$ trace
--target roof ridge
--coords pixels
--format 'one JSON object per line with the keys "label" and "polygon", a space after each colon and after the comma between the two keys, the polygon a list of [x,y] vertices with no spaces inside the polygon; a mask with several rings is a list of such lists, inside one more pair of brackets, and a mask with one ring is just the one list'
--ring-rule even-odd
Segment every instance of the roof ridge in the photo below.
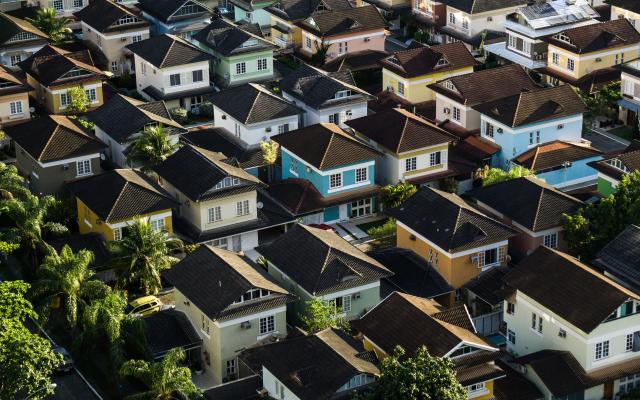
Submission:
{"label": "roof ridge", "polygon": [[409,117],[405,115],[405,119],[404,124],[400,138],[399,138],[397,146],[395,150],[396,153],[399,153],[399,150],[403,141],[407,126],[408,122],[410,118]]}
{"label": "roof ridge", "polygon": [[116,170],[115,169],[115,173],[122,178],[125,182],[121,189],[120,193],[118,195],[112,205],[106,217],[104,222],[105,222],[109,220],[115,208],[115,206],[119,201],[123,195],[126,188],[129,182],[129,181]]}
{"label": "roof ridge", "polygon": [[56,125],[55,129],[54,130],[43,147],[39,155],[38,156],[38,161],[40,161],[40,158],[44,153],[51,142],[53,138],[59,130],[61,126],[61,125],[52,118],[50,119],[53,120]]}
{"label": "roof ridge", "polygon": [[319,164],[320,168],[322,168],[324,164],[325,158],[326,158],[328,153],[329,153],[329,148],[330,148],[333,141],[334,136],[335,132],[332,131],[332,130],[326,129],[330,131],[330,137],[329,142],[325,148],[324,154],[323,155],[321,159]]}
{"label": "roof ridge", "polygon": [[542,204],[542,200],[544,195],[545,189],[546,188],[542,187],[539,196],[537,204],[536,211],[534,217],[534,221],[533,226],[534,232],[535,230],[537,225],[539,213],[540,213],[540,209]]}
{"label": "roof ridge", "polygon": [[168,35],[166,35],[168,38],[172,40],[172,42],[171,44],[164,55],[163,59],[162,60],[159,65],[160,65],[159,68],[163,68],[162,67],[167,58],[173,47],[177,41],[172,37]]}
{"label": "roof ridge", "polygon": [[257,95],[255,96],[253,101],[249,109],[249,111],[245,120],[243,123],[247,124],[253,111],[258,99],[262,93],[258,90],[255,91],[257,91]]}

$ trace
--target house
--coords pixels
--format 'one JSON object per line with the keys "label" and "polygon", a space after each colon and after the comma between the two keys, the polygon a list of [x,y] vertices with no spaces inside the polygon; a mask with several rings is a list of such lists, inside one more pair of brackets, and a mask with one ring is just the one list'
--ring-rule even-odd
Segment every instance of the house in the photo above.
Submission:
{"label": "house", "polygon": [[281,174],[282,182],[274,184],[270,187],[269,193],[283,204],[295,215],[307,223],[332,223],[375,214],[379,206],[377,199],[380,189],[375,180],[376,158],[380,155],[377,151],[350,135],[334,124],[321,123],[274,136],[271,139],[280,145],[282,171]]}
{"label": "house", "polygon": [[209,23],[214,12],[204,4],[196,0],[166,0],[162,1],[152,0],[140,0],[135,6],[142,12],[142,16],[151,23],[151,33],[155,35],[160,35],[167,34],[176,35],[189,40],[195,33],[206,27]]}
{"label": "house", "polygon": [[544,39],[548,36],[572,28],[600,23],[595,19],[601,16],[591,7],[588,0],[579,0],[571,2],[564,0],[552,0],[548,2],[533,4],[515,11],[507,16],[505,26],[507,36],[506,41],[486,45],[485,50],[501,58],[523,66],[528,69],[535,69],[547,66],[548,50],[548,44]]}
{"label": "house", "polygon": [[0,11],[0,64],[10,67],[14,67],[21,61],[26,59],[47,44],[49,37],[29,22],[25,20],[17,18]]}
{"label": "house", "polygon": [[278,0],[274,4],[264,9],[270,14],[271,20],[271,39],[279,47],[284,49],[299,48],[303,45],[302,36],[302,29],[296,24],[318,13],[329,11],[336,11],[353,8],[348,0]]}
{"label": "house", "polygon": [[21,174],[27,177],[31,190],[37,193],[50,194],[57,194],[62,191],[64,183],[82,177],[98,174],[102,171],[100,164],[100,154],[106,145],[75,121],[65,116],[55,115],[46,115],[20,125],[14,126],[6,129],[7,135],[11,137],[15,145],[17,166]]}
{"label": "house", "polygon": [[75,29],[81,28],[74,17],[74,13],[85,7],[89,4],[89,0],[45,0],[36,3],[38,6],[43,7],[53,8],[56,12],[56,17],[64,17],[70,19],[70,28]]}
{"label": "house", "polygon": [[27,121],[31,118],[29,103],[29,93],[32,89],[17,73],[0,64],[0,128],[16,124]]}
{"label": "house", "polygon": [[595,267],[604,272],[604,274],[623,286],[635,291],[640,290],[640,259],[639,255],[640,247],[640,227],[632,224],[625,229],[599,251],[593,263]]}
{"label": "house", "polygon": [[242,367],[262,377],[261,393],[271,398],[285,400],[324,400],[350,398],[357,392],[365,390],[375,383],[380,374],[375,357],[372,353],[365,350],[362,345],[344,332],[329,328],[313,334],[295,337],[290,339],[245,350],[238,356]]}
{"label": "house", "polygon": [[382,83],[383,89],[392,92],[401,98],[413,103],[419,103],[435,99],[435,94],[427,85],[458,75],[473,73],[473,67],[478,64],[463,43],[451,43],[442,45],[418,47],[397,52],[381,61],[383,79]]}
{"label": "house", "polygon": [[603,75],[604,77],[599,78],[602,84],[619,80],[619,70],[615,69],[616,66],[625,62],[639,57],[640,41],[640,34],[627,19],[618,19],[610,21],[563,30],[547,38],[548,46],[547,66],[538,71],[546,76],[547,82],[556,85],[563,83],[584,89],[584,83],[590,82],[594,76]]}
{"label": "house", "polygon": [[506,169],[510,169],[510,160],[538,145],[553,142],[558,140],[570,142],[580,142],[581,138],[583,119],[583,113],[588,110],[580,97],[571,87],[554,87],[522,92],[509,96],[475,105],[473,109],[481,114],[481,136],[502,148],[494,157],[493,165]]}
{"label": "house", "polygon": [[177,234],[187,241],[193,243],[202,243],[216,247],[238,251],[250,251],[282,230],[283,226],[294,221],[293,217],[288,211],[258,190],[265,186],[261,181],[238,166],[237,161],[221,153],[207,150],[190,144],[185,144],[176,152],[154,168],[159,177],[160,184],[178,201],[176,224]]}
{"label": "house", "polygon": [[79,230],[81,234],[93,232],[102,234],[106,240],[121,240],[125,230],[132,222],[135,217],[146,218],[154,231],[165,231],[169,234],[173,234],[172,208],[178,207],[176,203],[165,190],[140,171],[129,169],[116,169],[75,181],[69,184],[69,189],[76,199]]}
{"label": "house", "polygon": [[588,145],[590,144],[559,141],[555,141],[536,146],[512,159],[511,165],[520,166],[533,171],[536,176],[554,187],[569,190],[589,186],[597,183],[598,172],[589,165],[602,159],[602,152]]}
{"label": "house", "polygon": [[467,390],[469,399],[493,399],[493,382],[506,376],[505,372],[493,362],[501,355],[499,349],[477,335],[468,311],[464,305],[448,309],[440,305],[436,301],[397,292],[393,292],[379,304],[357,320],[351,322],[355,329],[361,335],[365,349],[375,352],[376,356],[381,359],[394,354],[395,346],[401,346],[410,357],[422,346],[426,346],[431,356],[443,357],[451,360],[459,383]]}
{"label": "house", "polygon": [[[434,124],[401,108],[394,108],[349,121],[346,124],[355,131],[357,136],[384,154],[378,160],[377,180],[384,185],[395,184],[399,182],[408,182],[419,185],[428,184],[439,187],[444,179],[460,175],[460,169],[450,163],[450,145],[458,139]],[[464,178],[470,180],[470,169]]]}
{"label": "house", "polygon": [[598,192],[603,196],[608,196],[614,192],[624,176],[631,172],[640,169],[640,141],[634,139],[625,150],[616,154],[607,155],[604,159],[588,164],[597,171],[597,182]]}
{"label": "house", "polygon": [[74,14],[81,23],[83,41],[102,55],[109,71],[116,75],[134,72],[134,60],[126,46],[149,38],[149,23],[143,19],[141,15],[121,4],[108,0],[97,0],[92,2],[86,7]]}
{"label": "house", "polygon": [[566,254],[546,247],[540,247],[506,274],[504,318],[507,330],[507,351],[518,357],[514,361],[524,373],[545,395],[545,399],[562,398],[578,398],[588,400],[613,399],[615,395],[627,393],[635,386],[635,376],[640,370],[639,344],[640,318],[638,306],[638,295]]}
{"label": "house", "polygon": [[255,26],[249,25],[240,26],[221,18],[215,18],[209,25],[192,37],[199,47],[213,55],[213,69],[215,73],[214,80],[219,87],[233,86],[244,83],[272,79],[274,74],[273,61],[273,55],[274,45],[264,39]]}
{"label": "house", "polygon": [[368,49],[373,50],[384,51],[386,23],[375,6],[366,5],[361,7],[339,9],[341,10],[326,10],[321,13],[316,13],[295,24],[301,29],[302,46],[297,50],[303,57],[311,58],[320,50],[325,52],[325,62],[330,61],[344,54]]}
{"label": "house", "polygon": [[216,386],[203,391],[204,398],[208,400],[259,400],[262,398],[260,392],[263,387],[262,382],[262,378],[258,375],[251,375]]}
{"label": "house", "polygon": [[357,74],[358,79],[356,82],[357,85],[366,85],[372,82],[379,82],[382,78],[382,68],[380,64],[381,60],[385,58],[390,54],[385,51],[369,50],[361,50],[363,51],[349,53],[339,57],[329,62],[325,63],[322,67],[323,70],[331,73],[340,72],[345,72],[350,71]]}
{"label": "house", "polygon": [[234,20],[237,22],[242,22],[257,26],[260,30],[264,32],[266,37],[269,37],[271,33],[271,17],[267,9],[270,6],[274,5],[274,0],[228,0],[228,3],[231,3],[234,15]]}
{"label": "house", "polygon": [[446,4],[446,25],[437,27],[437,31],[441,34],[443,43],[462,41],[471,49],[479,49],[486,40],[493,39],[504,35],[507,16],[518,9],[527,5],[529,1],[523,0],[447,0],[441,2]]}
{"label": "house", "polygon": [[[377,261],[349,243],[334,232],[308,226],[299,224],[270,243],[257,249],[268,261],[268,272],[281,286],[288,288],[299,300],[292,304],[289,321],[297,319],[298,315],[306,311],[306,302],[313,300],[321,300],[333,304],[340,313],[350,320],[360,316],[380,302],[380,280],[393,274]],[[305,259],[304,264],[298,261]]]}
{"label": "house", "polygon": [[107,144],[106,157],[115,165],[125,168],[131,165],[127,158],[130,145],[146,128],[161,124],[171,143],[177,143],[180,134],[187,132],[182,126],[173,120],[163,101],[144,102],[119,94],[115,94],[103,105],[87,114],[87,119],[95,124],[95,132],[97,137]]}
{"label": "house", "polygon": [[283,98],[295,104],[304,111],[302,127],[325,122],[334,123],[346,129],[345,121],[367,115],[367,101],[374,99],[369,93],[356,87],[352,76],[349,72],[327,73],[309,65],[304,64],[288,74],[279,82],[279,88],[282,92]]}
{"label": "house", "polygon": [[443,305],[447,306],[462,300],[462,286],[483,272],[507,263],[508,240],[518,234],[516,230],[482,213],[468,204],[459,196],[424,186],[398,207],[384,211],[390,216],[396,219],[397,247],[411,250],[434,267],[456,291]]}
{"label": "house", "polygon": [[637,30],[640,30],[640,7],[636,1],[630,0],[608,0],[605,2],[611,6],[611,20],[615,20],[623,18],[627,19]]}
{"label": "house", "polygon": [[640,115],[640,59],[625,62],[621,67],[621,73],[620,92],[621,98],[618,102],[619,113],[618,118],[627,125],[634,126]]}
{"label": "house", "polygon": [[214,106],[214,126],[226,129],[240,139],[250,145],[257,145],[262,141],[267,140],[274,135],[298,129],[301,118],[302,110],[290,102],[276,95],[268,89],[258,84],[249,83],[215,93],[208,99]]}
{"label": "house", "polygon": [[367,4],[370,4],[376,7],[378,11],[384,18],[388,25],[390,30],[393,31],[403,28],[403,23],[401,22],[401,18],[406,15],[410,14],[412,3],[407,0],[356,0],[356,7],[360,7]]}
{"label": "house", "polygon": [[163,100],[169,109],[180,107],[189,111],[199,106],[203,100],[203,95],[214,92],[214,88],[210,85],[209,64],[212,56],[180,38],[172,35],[165,34],[157,36],[125,46],[134,54],[136,77],[136,86],[140,94],[148,101]]}
{"label": "house", "polygon": [[69,89],[80,86],[84,89],[89,103],[87,108],[94,108],[103,104],[102,80],[106,78],[105,74],[95,66],[89,50],[81,49],[67,50],[61,47],[47,45],[18,64],[26,75],[28,84],[35,89],[36,100],[43,104],[49,113],[63,113],[71,101],[71,97],[68,93]]}
{"label": "house", "polygon": [[175,288],[176,309],[185,313],[202,339],[202,356],[204,360],[205,373],[211,375],[217,382],[238,377],[237,351],[277,337],[283,337],[287,335],[286,314],[286,304],[293,300],[292,296],[263,272],[240,255],[224,249],[203,245],[168,270],[162,272],[162,276]]}
{"label": "house", "polygon": [[541,245],[567,252],[568,246],[563,233],[563,214],[571,215],[584,205],[581,201],[567,194],[563,193],[541,180],[534,177],[523,177],[482,187],[473,190],[467,194],[475,200],[478,208],[490,214],[518,231],[518,235],[509,238],[509,250],[513,257],[519,259],[531,253]]}

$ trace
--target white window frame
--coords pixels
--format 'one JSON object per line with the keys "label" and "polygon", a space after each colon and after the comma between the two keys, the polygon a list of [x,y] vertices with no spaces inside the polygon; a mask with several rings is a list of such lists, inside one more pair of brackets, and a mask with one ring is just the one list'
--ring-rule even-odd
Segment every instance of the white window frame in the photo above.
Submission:
{"label": "white window frame", "polygon": [[355,169],[355,181],[356,183],[367,182],[368,180],[368,168],[366,167],[361,167],[363,168],[359,168]]}
{"label": "white window frame", "polygon": [[461,112],[460,108],[453,106],[452,109],[452,119],[455,121],[460,122],[461,120]]}
{"label": "white window frame", "polygon": [[23,112],[22,101],[15,101],[9,103],[10,109],[10,115],[14,116],[17,115],[23,114]]}
{"label": "white window frame", "polygon": [[402,96],[406,95],[405,94],[405,88],[404,83],[399,81],[398,84],[398,94]]}
{"label": "white window frame", "polygon": [[362,217],[373,213],[373,206],[371,198],[366,198],[358,200],[351,202],[351,217],[353,218]]}
{"label": "white window frame", "polygon": [[84,1],[82,0],[73,0],[73,7],[77,9],[80,8],[84,7]]}
{"label": "white window frame", "polygon": [[60,106],[62,107],[66,107],[70,104],[71,100],[71,98],[69,94],[65,92],[60,94]]}
{"label": "white window frame", "polygon": [[202,82],[204,81],[204,74],[203,70],[193,70],[192,73],[192,81],[193,83]]}
{"label": "white window frame", "polygon": [[[442,156],[441,151],[438,151],[430,153],[430,166],[434,166],[441,165],[442,163]],[[438,158],[440,159],[438,163]]]}
{"label": "white window frame", "polygon": [[221,206],[213,206],[215,207],[210,207],[208,210],[208,221],[209,223],[213,223],[218,222],[222,220],[221,210]]}
{"label": "white window frame", "polygon": [[285,123],[278,126],[278,132],[279,134],[288,132],[289,130],[289,123]]}
{"label": "white window frame", "polygon": [[139,42],[143,40],[143,36],[141,35],[136,35],[132,36],[132,42],[135,43]]}
{"label": "white window frame", "polygon": [[264,335],[275,332],[276,330],[276,326],[275,315],[271,315],[259,319],[259,335]]}
{"label": "white window frame", "polygon": [[114,241],[118,241],[122,240],[123,236],[123,232],[122,227],[118,227],[113,229],[113,233]]}
{"label": "white window frame", "polygon": [[97,99],[97,93],[95,88],[91,88],[89,89],[85,89],[85,93],[90,102],[95,102]]}
{"label": "white window frame", "polygon": [[260,71],[266,70],[268,69],[267,58],[257,59],[257,70]]}
{"label": "white window frame", "polygon": [[633,351],[634,339],[634,333],[630,333],[625,336],[625,351],[628,352]]}
{"label": "white window frame", "polygon": [[226,361],[226,370],[227,376],[231,375],[235,375],[236,373],[237,368],[236,367],[236,359],[231,359]]}
{"label": "white window frame", "polygon": [[610,340],[606,340],[595,344],[594,360],[598,361],[609,357],[610,353]]}
{"label": "white window frame", "polygon": [[52,0],[51,3],[51,8],[55,9],[56,11],[60,11],[64,10],[64,4],[63,0]]}
{"label": "white window frame", "polygon": [[178,74],[171,74],[169,77],[170,85],[171,87],[180,86],[181,84],[181,76],[178,72]]}
{"label": "white window frame", "polygon": [[158,218],[156,219],[150,220],[150,226],[153,231],[157,232],[161,232],[165,230],[166,228],[164,218]]}
{"label": "white window frame", "polygon": [[510,329],[507,329],[507,341],[510,343],[515,345],[516,343],[517,338],[516,336],[516,332]]}
{"label": "white window frame", "polygon": [[560,66],[560,60],[559,53],[553,52],[552,55],[552,64]]}
{"label": "white window frame", "polygon": [[575,61],[573,59],[569,58],[567,60],[567,69],[570,71],[574,71],[575,69]]}
{"label": "white window frame", "polygon": [[405,171],[408,172],[413,171],[417,169],[417,157],[411,157],[406,159],[405,160]]}
{"label": "white window frame", "polygon": [[241,75],[246,74],[246,62],[240,62],[235,64],[236,75]]}
{"label": "white window frame", "polygon": [[237,216],[244,216],[249,214],[249,200],[245,200],[241,201],[236,202],[236,208]]}
{"label": "white window frame", "polygon": [[559,248],[558,247],[558,234],[559,233],[555,232],[544,236],[543,241],[544,246],[555,249]]}
{"label": "white window frame", "polygon": [[343,186],[343,184],[342,173],[337,173],[335,174],[331,174],[329,177],[329,182],[330,184],[329,188],[332,189],[339,188]]}
{"label": "white window frame", "polygon": [[18,64],[18,63],[22,61],[22,55],[20,54],[16,54],[18,55],[12,55],[10,58],[10,62],[12,66],[14,66]]}
{"label": "white window frame", "polygon": [[76,167],[77,177],[91,175],[92,173],[91,163],[91,159],[86,159],[84,160],[80,160],[76,162]]}

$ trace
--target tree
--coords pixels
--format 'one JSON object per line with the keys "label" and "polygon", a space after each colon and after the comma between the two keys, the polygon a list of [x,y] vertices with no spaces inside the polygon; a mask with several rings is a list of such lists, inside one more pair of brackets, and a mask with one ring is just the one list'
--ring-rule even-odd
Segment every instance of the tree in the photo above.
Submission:
{"label": "tree", "polygon": [[31,304],[24,297],[30,286],[22,281],[11,281],[9,282],[0,282],[0,399],[7,399],[20,398],[33,393],[32,399],[40,399],[52,393],[50,389],[46,389],[51,383],[51,376],[54,370],[62,361],[62,357],[53,352],[50,342],[36,334],[31,333],[23,324],[28,317],[37,317]]}
{"label": "tree", "polygon": [[452,361],[446,358],[431,356],[424,346],[420,347],[413,356],[405,357],[405,352],[399,345],[395,350],[393,355],[383,359],[380,368],[380,377],[374,390],[373,399],[418,400],[467,400],[467,392],[464,388],[456,379]]}
{"label": "tree", "polygon": [[311,63],[315,65],[320,66],[324,65],[326,61],[328,51],[331,45],[324,40],[320,41],[322,42],[314,41],[315,52],[311,58]]}
{"label": "tree", "polygon": [[391,208],[399,206],[403,202],[414,194],[417,190],[416,186],[406,182],[401,182],[394,185],[388,185],[382,188],[382,202],[386,208]]}
{"label": "tree", "polygon": [[154,231],[149,223],[148,219],[135,218],[133,223],[126,228],[123,240],[108,243],[114,254],[114,265],[118,279],[118,286],[122,288],[129,287],[139,290],[146,294],[155,294],[161,287],[160,271],[168,268],[179,260],[170,255],[171,250],[179,248],[183,245],[180,240],[167,236],[165,232]]}
{"label": "tree", "polygon": [[395,242],[397,227],[396,220],[390,217],[383,225],[375,226],[367,230],[367,234],[371,237],[385,244],[393,245]]}
{"label": "tree", "polygon": [[172,143],[167,132],[161,123],[160,125],[151,126],[144,129],[140,136],[134,140],[130,147],[130,151],[127,157],[128,161],[136,165],[141,165],[144,172],[149,171],[155,166],[167,159],[171,155],[179,148],[179,144]]}
{"label": "tree", "polygon": [[169,351],[163,359],[157,362],[152,363],[142,360],[129,360],[123,364],[120,371],[122,375],[134,377],[143,382],[148,388],[147,392],[134,396],[137,398],[147,398],[161,400],[166,400],[178,398],[185,398],[194,399],[200,397],[200,392],[191,380],[191,372],[189,368],[180,366],[186,359],[186,355],[182,349],[175,348]]}
{"label": "tree", "polygon": [[614,82],[604,86],[601,90],[600,90],[593,94],[587,93],[577,89],[578,93],[587,107],[588,111],[584,115],[584,121],[587,128],[590,128],[597,117],[603,117],[607,119],[617,119],[617,102],[620,97],[620,82]]}
{"label": "tree", "polygon": [[483,168],[477,170],[474,174],[476,179],[481,180],[482,186],[486,186],[505,181],[533,175],[533,171],[520,166],[514,166],[508,171],[498,168],[490,168],[486,166]]}
{"label": "tree", "polygon": [[330,327],[334,327],[345,330],[349,330],[349,325],[346,319],[340,315],[342,311],[341,309],[335,307],[334,302],[329,302],[319,299],[314,299],[306,302],[305,312],[299,316],[302,326],[307,332],[314,333]]}
{"label": "tree", "polygon": [[10,200],[14,198],[24,198],[31,194],[24,184],[24,178],[19,175],[17,168],[13,165],[8,165],[0,162],[0,190],[3,194],[0,197],[5,200]]}
{"label": "tree", "polygon": [[70,99],[66,109],[68,113],[73,114],[85,113],[87,111],[90,100],[86,92],[83,87],[79,86],[75,86],[67,90],[67,95]]}
{"label": "tree", "polygon": [[279,144],[274,141],[261,141],[260,146],[262,153],[263,159],[268,169],[268,181],[271,181],[273,178],[273,167],[277,160],[278,154]]}
{"label": "tree", "polygon": [[598,203],[591,204],[581,209],[573,215],[564,215],[564,221],[565,237],[572,252],[588,260],[592,259],[602,247],[608,243],[627,227],[631,224],[640,224],[640,171],[635,171],[624,176],[613,194],[603,199]]}
{"label": "tree", "polygon": [[79,311],[91,299],[104,297],[109,292],[109,288],[99,280],[92,280],[94,273],[89,267],[94,258],[93,253],[87,250],[81,250],[74,254],[70,247],[65,245],[59,254],[54,250],[46,257],[37,272],[38,278],[32,289],[32,295],[41,302],[41,318],[47,320],[54,302],[62,304],[68,324],[72,329],[76,328]]}
{"label": "tree", "polygon": [[44,8],[40,9],[37,9],[35,18],[27,18],[27,20],[49,36],[54,43],[59,43],[63,41],[67,38],[67,35],[72,33],[71,29],[67,27],[70,21],[64,17],[60,17],[56,15],[56,10],[52,8]]}

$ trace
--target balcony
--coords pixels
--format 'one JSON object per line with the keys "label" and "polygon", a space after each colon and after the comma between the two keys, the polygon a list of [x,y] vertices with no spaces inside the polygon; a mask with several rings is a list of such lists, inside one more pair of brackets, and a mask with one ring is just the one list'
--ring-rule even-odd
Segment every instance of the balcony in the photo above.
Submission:
{"label": "balcony", "polygon": [[478,333],[479,334],[486,337],[492,335],[499,333],[503,320],[503,314],[502,310],[498,310],[490,313],[477,316],[472,318],[475,327]]}
{"label": "balcony", "polygon": [[284,38],[279,37],[275,37],[274,40],[274,42],[278,47],[283,48],[288,48],[293,47],[294,43],[292,40],[288,40]]}

